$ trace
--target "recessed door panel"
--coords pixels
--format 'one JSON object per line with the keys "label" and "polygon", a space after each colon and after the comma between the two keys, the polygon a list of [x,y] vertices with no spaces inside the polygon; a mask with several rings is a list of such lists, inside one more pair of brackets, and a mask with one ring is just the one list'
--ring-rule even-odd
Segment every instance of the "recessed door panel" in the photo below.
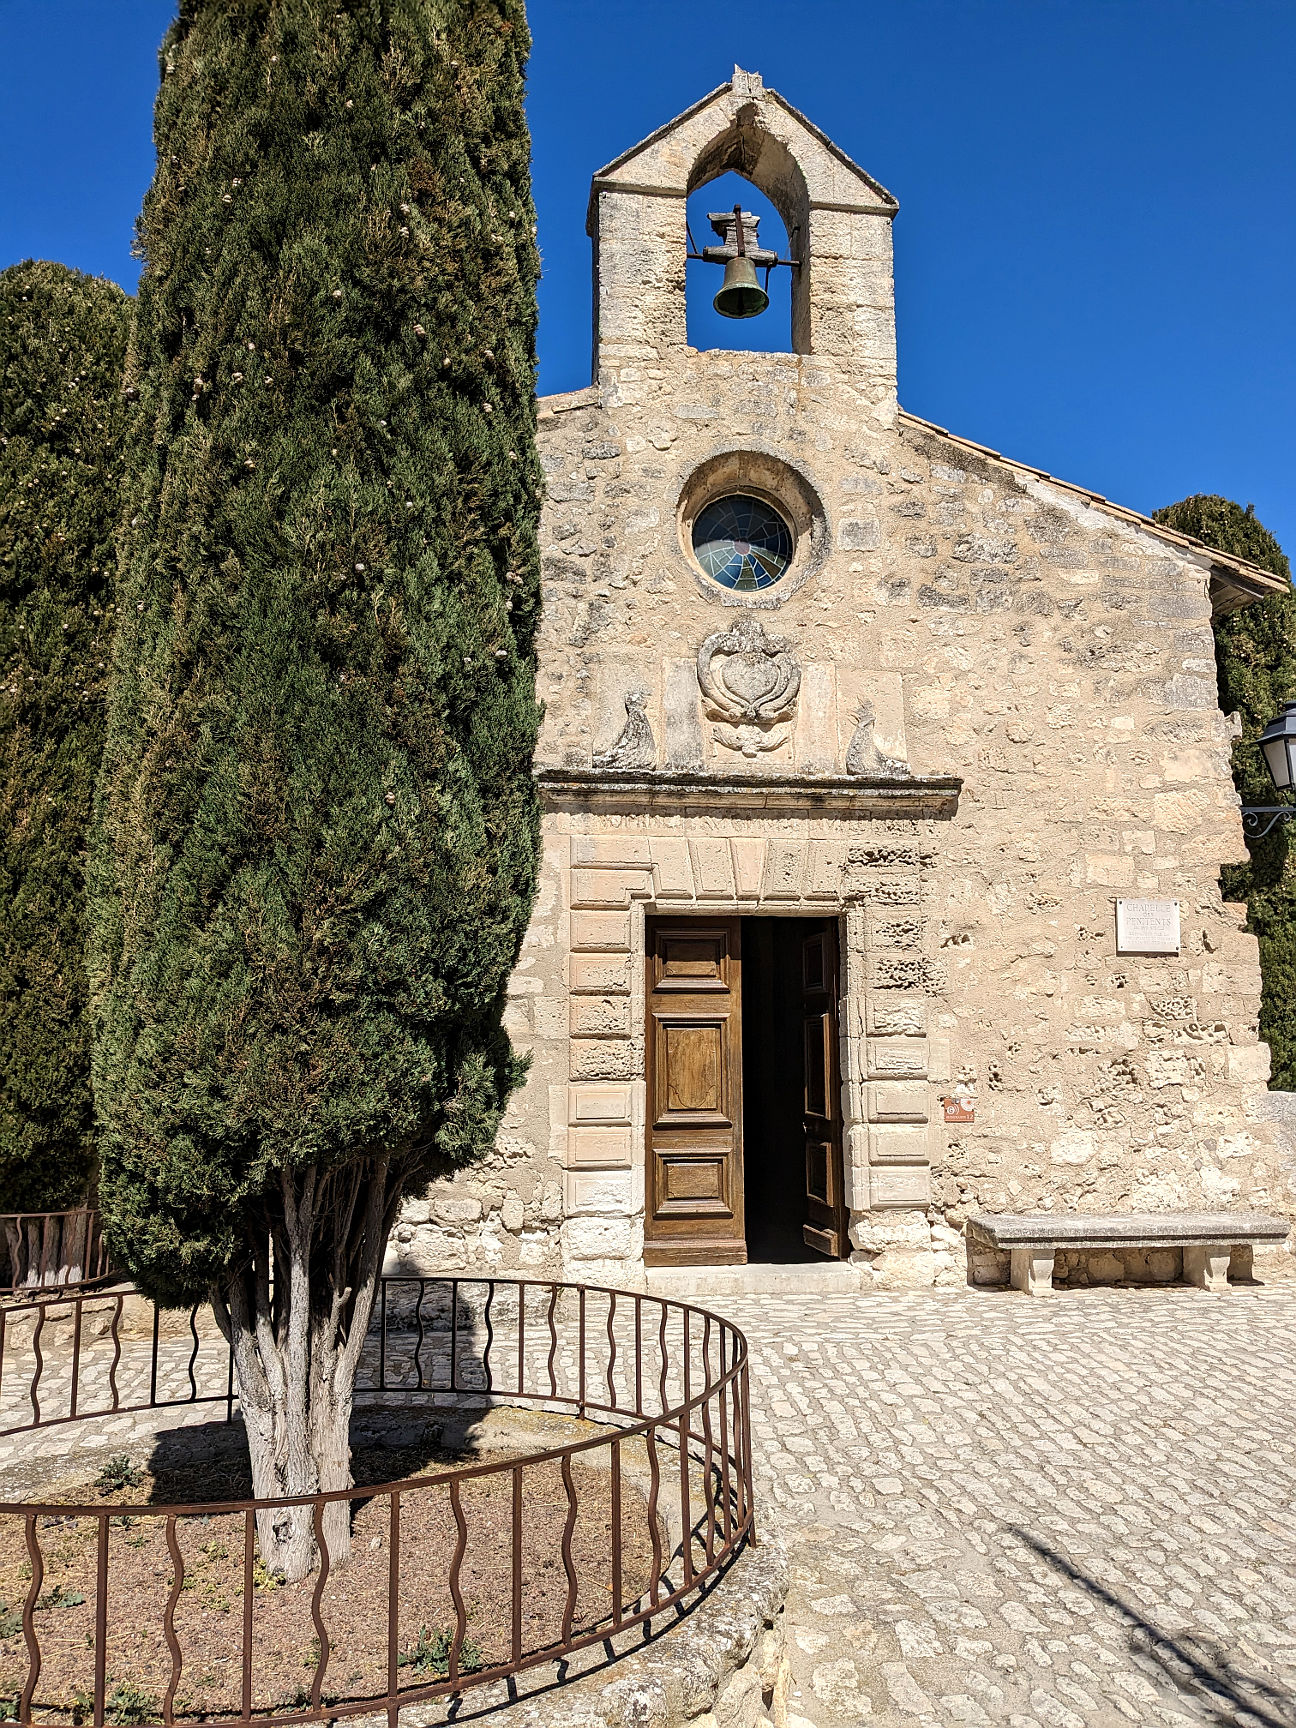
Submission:
{"label": "recessed door panel", "polygon": [[828,959],[829,936],[824,931],[804,938],[802,945],[802,986],[804,992],[823,991],[830,982]]}
{"label": "recessed door panel", "polygon": [[826,1013],[815,1014],[811,1011],[805,1014],[803,1020],[804,1074],[804,1112],[807,1117],[827,1118],[830,1113],[828,1094],[830,1069],[831,1016]]}
{"label": "recessed door panel", "polygon": [[727,1186],[730,1160],[721,1154],[676,1153],[666,1151],[659,1153],[661,1180],[657,1216],[665,1217],[684,1213],[689,1216],[703,1210],[709,1216],[729,1216],[732,1212]]}
{"label": "recessed door panel", "polygon": [[741,976],[739,920],[649,920],[647,927],[647,1068],[648,1084],[645,1257],[647,1265],[741,1262],[745,1259],[741,1167]]}
{"label": "recessed door panel", "polygon": [[827,1204],[830,1200],[830,1178],[831,1144],[807,1138],[805,1147],[806,1189],[808,1198]]}
{"label": "recessed door panel", "polygon": [[803,1125],[806,1219],[802,1237],[808,1247],[829,1257],[842,1258],[847,1245],[843,1173],[837,1019],[838,1003],[836,925],[826,921],[821,929],[805,936],[802,943],[802,1019],[804,1062],[804,1102]]}
{"label": "recessed door panel", "polygon": [[678,1126],[685,1120],[699,1124],[727,1125],[725,1046],[727,1017],[689,1019],[661,1015],[655,1016],[656,1089],[656,1126]]}
{"label": "recessed door panel", "polygon": [[655,966],[655,984],[658,989],[670,991],[728,990],[728,943],[724,933],[709,932],[695,936],[676,933],[663,935]]}

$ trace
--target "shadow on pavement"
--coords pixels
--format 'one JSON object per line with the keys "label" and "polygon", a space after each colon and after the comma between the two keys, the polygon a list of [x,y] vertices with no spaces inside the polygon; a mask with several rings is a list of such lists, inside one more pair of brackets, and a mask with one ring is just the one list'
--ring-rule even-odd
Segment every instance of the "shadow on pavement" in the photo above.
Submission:
{"label": "shadow on pavement", "polygon": [[1235,1665],[1226,1652],[1208,1640],[1190,1636],[1172,1637],[1155,1626],[1137,1610],[1052,1547],[1018,1526],[1008,1526],[1012,1534],[1071,1582],[1113,1610],[1130,1630],[1130,1651],[1148,1657],[1181,1696],[1192,1701],[1217,1728],[1296,1728],[1296,1697]]}

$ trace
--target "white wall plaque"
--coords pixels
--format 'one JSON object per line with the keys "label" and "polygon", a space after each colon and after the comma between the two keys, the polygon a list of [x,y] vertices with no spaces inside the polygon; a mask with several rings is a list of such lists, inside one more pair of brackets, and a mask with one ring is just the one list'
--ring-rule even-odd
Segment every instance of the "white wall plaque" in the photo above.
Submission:
{"label": "white wall plaque", "polygon": [[1116,899],[1116,946],[1118,954],[1180,954],[1180,910],[1178,901]]}

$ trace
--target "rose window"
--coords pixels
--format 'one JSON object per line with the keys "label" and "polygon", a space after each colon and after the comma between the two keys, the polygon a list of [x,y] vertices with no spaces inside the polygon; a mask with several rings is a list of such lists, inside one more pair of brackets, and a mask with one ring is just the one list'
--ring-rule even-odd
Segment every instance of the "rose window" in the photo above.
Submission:
{"label": "rose window", "polygon": [[791,563],[794,548],[791,530],[779,512],[759,498],[747,495],[734,495],[718,499],[703,508],[694,522],[692,533],[693,551],[702,570],[721,585],[738,592],[758,592],[780,581]]}

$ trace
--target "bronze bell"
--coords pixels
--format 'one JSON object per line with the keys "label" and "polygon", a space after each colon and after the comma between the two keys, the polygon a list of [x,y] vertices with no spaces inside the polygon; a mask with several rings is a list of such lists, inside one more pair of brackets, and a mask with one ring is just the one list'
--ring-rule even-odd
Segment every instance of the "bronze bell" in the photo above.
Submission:
{"label": "bronze bell", "polygon": [[723,244],[703,249],[701,256],[705,261],[724,264],[724,282],[713,300],[713,308],[721,315],[736,319],[755,317],[769,306],[769,296],[757,281],[757,268],[771,269],[778,261],[776,253],[759,246],[757,239],[759,218],[735,204],[732,211],[709,213],[708,219]]}
{"label": "bronze bell", "polygon": [[713,306],[717,313],[730,318],[741,319],[757,316],[768,308],[769,298],[757,281],[755,266],[749,256],[739,255],[726,262],[722,286],[713,299]]}

